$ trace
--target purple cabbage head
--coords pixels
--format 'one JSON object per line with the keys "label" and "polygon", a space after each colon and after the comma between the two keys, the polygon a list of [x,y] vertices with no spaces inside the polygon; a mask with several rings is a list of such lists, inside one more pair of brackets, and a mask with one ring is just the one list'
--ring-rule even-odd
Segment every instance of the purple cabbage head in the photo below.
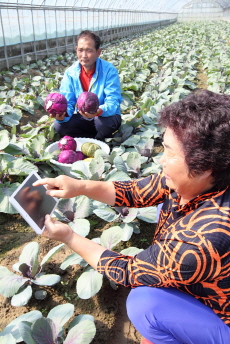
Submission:
{"label": "purple cabbage head", "polygon": [[83,153],[79,151],[67,150],[62,150],[58,157],[58,162],[64,163],[67,164],[72,164],[77,161],[82,160],[86,157],[84,155]]}
{"label": "purple cabbage head", "polygon": [[58,162],[68,164],[72,164],[78,160],[78,155],[76,151],[70,150],[65,150],[61,151],[58,157]]}
{"label": "purple cabbage head", "polygon": [[[58,115],[62,114],[67,111],[67,100],[64,95],[63,95],[60,93],[51,93],[46,97],[45,101],[45,105],[44,107],[46,111],[52,115],[52,117],[56,117],[57,113]],[[67,113],[66,113],[65,117],[69,117]]]}
{"label": "purple cabbage head", "polygon": [[96,113],[99,107],[99,100],[96,94],[91,92],[84,92],[80,94],[77,100],[77,106],[78,110],[84,113],[86,112],[92,114]]}
{"label": "purple cabbage head", "polygon": [[74,138],[67,135],[65,136],[61,139],[60,139],[58,143],[58,147],[61,151],[64,150],[73,150],[75,151],[77,147],[77,144],[75,139]]}
{"label": "purple cabbage head", "polygon": [[87,157],[80,151],[76,151],[78,159],[77,157],[77,162],[79,160],[83,160]]}
{"label": "purple cabbage head", "polygon": [[121,211],[121,215],[125,217],[126,216],[129,214],[129,210],[128,207],[122,207]]}

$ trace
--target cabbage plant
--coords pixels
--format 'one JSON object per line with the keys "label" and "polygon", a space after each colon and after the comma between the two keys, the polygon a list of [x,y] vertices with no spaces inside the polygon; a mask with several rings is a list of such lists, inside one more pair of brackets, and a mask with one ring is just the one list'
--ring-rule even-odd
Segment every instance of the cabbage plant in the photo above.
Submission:
{"label": "cabbage plant", "polygon": [[[49,143],[50,140],[54,138],[54,132],[53,125],[49,125],[42,123],[47,121],[47,116],[39,121],[42,122],[35,128],[29,125],[25,126],[30,130],[25,134],[21,134],[21,136],[17,138],[15,126],[12,128],[10,133],[6,130],[0,130],[0,204],[1,212],[12,214],[18,213],[10,203],[9,198],[26,176],[33,172],[37,172],[44,177],[54,177],[61,173],[58,167],[50,163],[50,159],[53,157],[52,154],[45,152],[45,149]],[[13,178],[14,182],[9,182]]]}
{"label": "cabbage plant", "polygon": [[[90,266],[89,265],[77,280],[76,287],[76,291],[79,297],[83,299],[87,299],[95,295],[101,289],[103,282],[103,276]],[[111,250],[118,244],[122,241],[124,241],[124,233],[122,228],[118,226],[113,226],[103,232],[100,238],[91,239],[106,248]],[[120,252],[121,253],[129,256],[133,256],[142,251],[143,250],[136,247],[131,247]],[[110,281],[110,286],[115,289],[118,288],[114,282]],[[70,263],[70,259],[64,261],[60,267],[63,268],[67,262]],[[79,259],[78,262],[81,266],[85,266],[84,261]],[[81,257],[76,254],[72,259],[74,258],[76,264],[76,259]]]}
{"label": "cabbage plant", "polygon": [[94,322],[94,318],[90,315],[86,314],[76,316],[66,327],[66,324],[74,314],[74,305],[67,303],[62,305],[59,305],[50,310],[47,317],[43,317],[41,311],[31,311],[15,319],[9,324],[5,328],[0,334],[0,344],[8,343],[12,344],[24,341],[24,343],[29,344],[89,344],[95,336],[96,330]]}
{"label": "cabbage plant", "polygon": [[[155,30],[139,37],[128,39],[129,43],[125,45],[121,42],[117,42],[113,46],[105,47],[102,57],[111,62],[117,67],[121,81],[123,100],[121,105],[122,113],[122,125],[112,138],[106,140],[111,148],[110,154],[106,154],[101,150],[96,151],[94,158],[89,163],[78,161],[72,165],[71,175],[79,179],[122,181],[147,176],[160,170],[159,159],[152,156],[155,140],[160,138],[162,133],[158,127],[158,114],[162,107],[179,100],[196,88],[196,80],[199,64],[207,76],[207,88],[213,91],[230,93],[229,62],[229,47],[227,43],[230,31],[230,23],[222,22],[214,23],[195,23],[175,24],[161,30]],[[34,169],[43,177],[48,176],[53,177],[61,173],[57,166],[50,163],[48,155],[44,153],[45,148],[50,142],[57,141],[52,125],[46,115],[36,124],[29,123],[21,128],[22,134],[17,135],[16,126],[23,110],[33,114],[35,109],[44,106],[44,100],[48,93],[57,91],[63,76],[61,72],[52,72],[49,68],[52,64],[65,66],[72,63],[75,58],[74,54],[52,56],[27,66],[19,65],[13,67],[13,71],[8,71],[3,76],[6,85],[0,87],[1,122],[12,127],[10,134],[2,127],[0,133],[0,203],[1,211],[8,213],[15,213],[8,201],[8,197],[15,189],[20,181]],[[109,207],[99,202],[95,202],[84,196],[80,196],[67,201],[61,200],[55,215],[59,220],[66,222],[76,231],[83,236],[88,235],[89,225],[85,219],[93,213],[107,222],[116,222],[111,231],[111,242],[118,240],[129,240],[133,232],[138,230],[138,220],[154,223],[156,218],[156,209],[152,207],[139,209],[130,209]],[[74,254],[63,262],[62,269],[74,263],[86,267],[88,264]],[[33,77],[28,76],[29,68],[35,68],[41,75]],[[97,274],[87,266],[89,278],[97,280]],[[18,178],[16,183],[10,183],[8,179],[9,175]],[[14,76],[14,72],[21,75],[20,80]],[[95,291],[100,289],[100,281]],[[97,242],[101,243],[100,237]]]}
{"label": "cabbage plant", "polygon": [[46,274],[42,271],[43,265],[57,253],[65,244],[61,244],[55,247],[50,250],[39,264],[38,257],[40,248],[38,242],[31,242],[25,246],[21,253],[19,257],[19,261],[13,265],[13,268],[17,273],[12,272],[4,266],[0,266],[0,294],[7,298],[11,297],[11,304],[18,307],[21,306],[26,305],[32,296],[32,285],[34,284],[40,286],[52,286],[60,281],[60,276],[55,274]]}
{"label": "cabbage plant", "polygon": [[[103,282],[103,276],[90,266],[88,264],[80,255],[76,253],[72,253],[71,255],[67,256],[63,262],[60,267],[63,270],[67,269],[69,266],[77,264],[86,269],[80,276],[77,280],[76,287],[76,291],[79,297],[83,299],[87,299],[93,296],[98,293],[102,286]],[[137,221],[132,223],[124,223],[120,225],[115,225],[103,231],[101,237],[95,238],[91,240],[95,242],[110,250],[111,250],[122,241],[128,241],[134,232],[139,234],[139,225]],[[69,224],[74,231],[83,236],[86,236],[89,232],[89,221],[85,219],[76,219],[72,222],[69,222]],[[134,247],[129,250],[124,252],[124,254],[131,255],[137,254],[141,249]],[[127,209],[121,208],[117,211],[126,212],[127,219],[128,217]],[[136,208],[131,216],[133,221],[136,216]],[[111,283],[111,285],[114,289],[114,283]]]}

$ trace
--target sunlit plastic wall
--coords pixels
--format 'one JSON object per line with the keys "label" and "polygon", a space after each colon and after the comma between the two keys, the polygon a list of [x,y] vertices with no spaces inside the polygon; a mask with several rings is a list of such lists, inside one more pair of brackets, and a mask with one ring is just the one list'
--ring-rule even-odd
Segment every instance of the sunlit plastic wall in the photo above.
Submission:
{"label": "sunlit plastic wall", "polygon": [[197,1],[191,2],[188,5],[184,6],[178,15],[178,22],[192,21],[207,20],[218,20],[223,19],[223,10],[221,6],[219,6],[217,2],[209,0],[203,1],[198,0],[200,1],[195,0]]}
{"label": "sunlit plastic wall", "polygon": [[229,21],[230,21],[230,8],[228,8],[224,11],[223,15],[223,19]]}
{"label": "sunlit plastic wall", "polygon": [[111,10],[59,7],[44,7],[39,9],[35,6],[27,5],[11,7],[0,5],[0,69],[7,68],[17,63],[25,63],[29,60],[37,60],[53,54],[74,51],[76,40],[76,36],[82,29],[89,29],[99,34],[103,42],[107,42],[118,39],[162,25],[170,24],[176,17],[176,13],[157,13],[140,11],[122,10]]}
{"label": "sunlit plastic wall", "polygon": [[1,22],[4,33],[0,38],[0,46],[45,39],[75,35],[79,33],[84,28],[96,31],[100,29],[108,29],[112,27],[120,27],[126,25],[144,24],[159,20],[159,14],[155,13],[123,11],[79,10],[64,10],[63,8],[38,10],[33,8],[29,9],[6,9],[0,9],[1,17]]}

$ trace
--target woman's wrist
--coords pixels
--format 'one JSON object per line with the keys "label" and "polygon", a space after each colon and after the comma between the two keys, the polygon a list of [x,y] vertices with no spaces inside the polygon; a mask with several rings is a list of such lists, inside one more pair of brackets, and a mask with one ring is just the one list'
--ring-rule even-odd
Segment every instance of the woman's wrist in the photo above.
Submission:
{"label": "woman's wrist", "polygon": [[69,234],[65,236],[65,237],[63,241],[63,243],[64,243],[71,248],[73,241],[76,239],[75,236],[76,235],[78,234],[74,233],[74,231],[70,228]]}
{"label": "woman's wrist", "polygon": [[75,197],[81,195],[85,195],[86,189],[87,180],[80,180],[74,179],[75,184],[73,184],[73,191],[75,188],[76,192],[74,192],[74,196],[72,197]]}

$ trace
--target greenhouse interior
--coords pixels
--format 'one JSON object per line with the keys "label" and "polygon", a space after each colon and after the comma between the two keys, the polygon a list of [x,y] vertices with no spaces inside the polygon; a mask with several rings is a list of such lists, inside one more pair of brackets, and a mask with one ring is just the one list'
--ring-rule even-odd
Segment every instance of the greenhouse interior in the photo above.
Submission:
{"label": "greenhouse interior", "polygon": [[[175,337],[168,340],[148,339],[127,316],[126,301],[130,291],[146,288],[158,290],[177,288],[202,302],[204,307],[213,305],[219,322],[226,321],[230,332],[230,293],[229,214],[230,186],[222,184],[229,182],[230,160],[230,0],[0,0],[0,305],[0,344],[94,344],[203,343],[229,344],[229,337],[223,342],[221,333],[211,339]],[[175,314],[173,326],[166,333],[174,333],[174,324],[181,324],[180,312],[185,308],[186,333],[204,334],[220,328],[209,323],[203,326],[195,322],[197,313],[202,320],[207,318],[199,310],[194,313],[182,305],[178,311],[179,297],[170,308],[166,305],[166,322],[159,328],[164,337],[169,314]],[[37,178],[46,178],[47,184],[55,179],[55,183],[46,188],[39,182],[42,193],[30,191]],[[49,236],[49,229],[57,219],[62,224],[60,237]],[[63,232],[77,237],[71,247],[63,236]],[[55,184],[64,179],[70,190],[66,197],[65,188]],[[139,323],[140,301],[128,314],[137,314]],[[89,261],[86,256],[96,252],[100,252]],[[98,185],[91,194],[88,185]],[[222,187],[211,184],[215,177]],[[156,308],[162,309],[162,295]],[[169,118],[176,129],[165,123]],[[178,192],[186,188],[184,198]],[[53,218],[46,217],[48,208]],[[87,251],[83,245],[76,246],[87,241]],[[56,197],[50,201],[49,194]],[[146,300],[143,305],[152,304]],[[190,323],[187,316],[193,317]]]}
{"label": "greenhouse interior", "polygon": [[55,54],[61,54],[65,52],[73,52],[75,47],[76,36],[81,30],[88,29],[98,33],[104,43],[109,42],[140,33],[156,28],[177,23],[202,20],[224,20],[228,21],[230,17],[230,2],[227,0],[221,0],[217,1],[211,0],[163,0],[159,1],[149,0],[116,0],[70,0],[66,1],[58,0],[36,0],[26,1],[14,0],[4,1],[0,0],[0,69],[7,68],[19,63],[27,64],[31,61],[36,61],[48,56]]}

